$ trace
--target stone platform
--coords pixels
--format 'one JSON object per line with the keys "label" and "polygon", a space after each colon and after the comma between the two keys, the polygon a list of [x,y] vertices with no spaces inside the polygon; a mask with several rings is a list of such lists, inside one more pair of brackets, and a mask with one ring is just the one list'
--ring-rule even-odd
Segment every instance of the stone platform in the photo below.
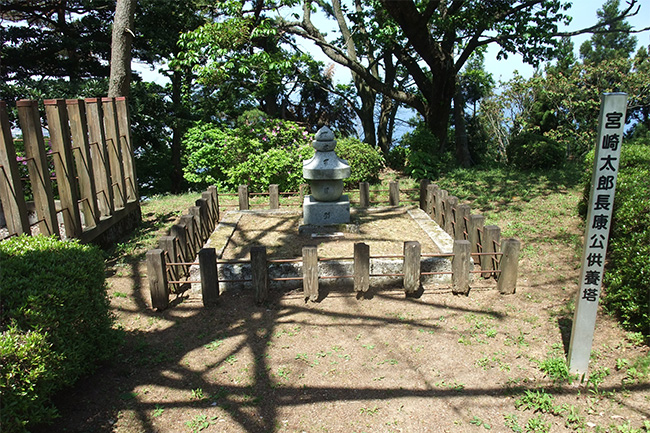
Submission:
{"label": "stone platform", "polygon": [[348,195],[342,195],[337,201],[327,202],[318,201],[308,194],[304,199],[303,206],[303,221],[305,225],[325,226],[339,224],[346,224],[350,222],[350,205]]}
{"label": "stone platform", "polygon": [[[227,211],[204,247],[216,249],[217,257],[221,259],[242,215],[251,214],[262,217],[286,215],[288,219],[296,211],[272,210]],[[453,250],[453,239],[421,210],[413,207],[406,212],[414,223],[421,228],[435,245],[440,253],[451,254]],[[251,278],[250,263],[218,263],[219,280],[239,280]],[[319,263],[319,276],[353,275],[353,260],[329,260]],[[370,260],[370,274],[394,274],[403,272],[403,259],[379,258]],[[269,265],[269,278],[292,277],[302,277],[302,262],[274,263]],[[421,272],[451,272],[451,257],[423,257],[421,263]],[[371,288],[401,285],[402,277],[371,277]],[[450,284],[451,275],[427,275],[421,277],[422,284]],[[291,281],[270,281],[270,289],[294,289],[302,287],[302,280]],[[320,280],[319,284],[330,287],[335,286],[345,288],[352,287],[352,278]],[[251,289],[251,283],[236,283],[220,283],[220,290],[237,289]],[[201,276],[197,265],[190,268],[190,280],[199,281]],[[373,208],[365,212],[372,218],[373,213],[380,215],[384,208]],[[200,283],[192,283],[192,292],[200,293]],[[358,220],[356,213],[357,209],[352,209],[352,220]],[[310,231],[305,236],[315,233]],[[354,226],[354,224],[342,225],[345,226]]]}

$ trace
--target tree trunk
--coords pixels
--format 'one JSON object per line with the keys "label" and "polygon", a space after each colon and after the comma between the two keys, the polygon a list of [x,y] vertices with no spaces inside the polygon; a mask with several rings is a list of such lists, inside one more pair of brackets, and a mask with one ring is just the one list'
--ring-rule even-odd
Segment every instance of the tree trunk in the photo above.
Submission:
{"label": "tree trunk", "polygon": [[472,166],[473,162],[469,150],[467,134],[464,113],[464,106],[465,108],[464,98],[460,87],[457,81],[454,97],[454,116],[455,130],[456,152],[456,158],[458,163],[463,167],[467,168]]}
{"label": "tree trunk", "polygon": [[174,118],[172,125],[171,161],[171,170],[170,174],[171,184],[171,193],[178,193],[182,191],[183,176],[181,160],[181,140],[184,132],[181,124],[182,120],[180,115],[181,103],[182,72],[175,70],[171,78],[172,90],[172,106]]}
{"label": "tree trunk", "polygon": [[136,0],[117,0],[112,32],[111,57],[108,97],[128,96],[129,92],[131,77],[131,49],[133,36],[134,20],[134,15],[136,4]]}
{"label": "tree trunk", "polygon": [[382,98],[379,120],[377,128],[378,132],[377,134],[378,138],[378,145],[383,155],[387,158],[392,142],[392,132],[397,108],[397,104],[390,98],[384,95]]}
{"label": "tree trunk", "polygon": [[376,144],[376,138],[374,116],[374,110],[376,99],[376,92],[368,86],[359,78],[355,77],[355,83],[357,88],[357,92],[361,100],[361,106],[357,113],[361,121],[364,135],[364,142],[369,144],[374,147]]}

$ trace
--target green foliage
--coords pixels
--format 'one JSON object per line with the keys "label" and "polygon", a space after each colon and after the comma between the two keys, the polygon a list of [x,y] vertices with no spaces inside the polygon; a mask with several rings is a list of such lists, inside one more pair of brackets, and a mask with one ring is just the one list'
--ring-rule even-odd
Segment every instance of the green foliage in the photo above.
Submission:
{"label": "green foliage", "polygon": [[647,259],[650,255],[650,199],[650,182],[650,147],[647,142],[643,144],[623,144],[619,170],[612,226],[610,237],[607,268],[603,282],[605,287],[603,302],[607,309],[617,314],[626,328],[637,331],[643,332],[646,336],[650,335],[650,301],[647,288],[650,287],[650,263]]}
{"label": "green foliage", "polygon": [[570,383],[576,378],[575,376],[570,374],[564,357],[554,356],[539,362],[539,367],[555,384]]}
{"label": "green foliage", "polygon": [[343,181],[345,185],[353,188],[358,187],[358,183],[364,181],[372,184],[379,183],[379,174],[385,164],[384,159],[379,151],[368,144],[364,143],[357,139],[349,137],[337,140],[336,153],[341,158],[347,160],[351,168],[351,176]]}
{"label": "green foliage", "polygon": [[104,284],[104,261],[101,251],[95,247],[39,236],[33,237],[21,236],[0,242],[0,324],[2,332],[0,346],[3,362],[0,371],[0,382],[3,398],[2,425],[8,431],[23,431],[32,423],[48,421],[56,412],[48,405],[48,400],[55,391],[73,383],[82,375],[91,371],[99,360],[105,360],[113,353],[117,343],[117,334],[112,328],[113,321]]}
{"label": "green foliage", "polygon": [[405,171],[408,175],[416,179],[437,179],[441,173],[451,167],[454,159],[451,154],[438,151],[438,141],[432,132],[422,122],[411,132],[406,133],[402,138],[401,145],[408,149]]}
{"label": "green foliage", "polygon": [[182,142],[187,155],[184,170],[184,178],[198,189],[214,183],[221,189],[234,189],[243,184],[248,184],[251,191],[260,191],[267,190],[270,184],[278,184],[281,191],[296,191],[302,181],[302,161],[313,156],[313,149],[310,145],[310,136],[306,129],[291,122],[266,118],[260,111],[241,117],[237,128],[224,128],[211,123],[199,122],[189,129]]}
{"label": "green foliage", "polygon": [[518,168],[526,170],[531,169],[544,169],[558,167],[563,163],[565,154],[564,148],[556,141],[543,135],[532,132],[522,132],[511,140],[507,149],[508,162]]}

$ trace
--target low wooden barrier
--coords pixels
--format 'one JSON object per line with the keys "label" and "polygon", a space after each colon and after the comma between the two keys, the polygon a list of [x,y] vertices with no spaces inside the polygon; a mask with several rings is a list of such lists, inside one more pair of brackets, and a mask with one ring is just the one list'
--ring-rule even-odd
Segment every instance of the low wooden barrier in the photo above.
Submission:
{"label": "low wooden barrier", "polygon": [[[352,260],[354,272],[350,275],[319,275],[319,263],[328,259],[318,258],[316,247],[305,247],[301,258],[275,259],[268,258],[265,247],[251,247],[251,260],[218,260],[215,248],[201,248],[219,220],[219,198],[216,187],[210,187],[177,225],[173,226],[169,235],[160,239],[159,248],[146,253],[153,308],[163,309],[168,306],[171,285],[200,284],[204,305],[214,305],[218,300],[220,283],[251,283],[258,303],[267,301],[270,281],[302,280],[306,300],[319,300],[319,281],[325,279],[348,278],[354,280],[354,291],[367,292],[374,277],[401,277],[406,294],[416,292],[421,286],[421,277],[425,275],[451,275],[453,294],[468,295],[470,288],[471,274],[480,274],[484,279],[493,278],[497,281],[496,289],[503,294],[513,294],[516,289],[520,241],[516,239],[501,239],[499,226],[486,225],[483,215],[472,215],[470,205],[458,204],[458,199],[428,181],[422,181],[418,190],[407,190],[407,192],[419,191],[419,203],[423,210],[454,239],[453,252],[449,254],[423,254],[418,241],[404,242],[404,254],[389,257],[403,260],[403,272],[391,274],[370,274],[370,260],[384,258],[389,256],[371,256],[368,244],[360,243],[354,244],[354,256],[337,260]],[[236,280],[219,280],[217,264],[245,264],[250,266],[251,278]],[[298,277],[269,278],[269,264],[301,261],[303,276]],[[451,272],[421,272],[421,264],[424,257],[446,257],[452,260]],[[239,210],[250,210],[248,187],[241,185],[237,193]],[[279,193],[276,184],[269,189],[269,208],[279,209]],[[389,188],[389,204],[400,205],[399,186],[395,181]],[[360,206],[369,205],[368,183],[361,182],[360,187]],[[190,281],[189,266],[199,265],[201,281]],[[304,196],[305,188],[298,193],[288,193]],[[472,262],[480,269],[474,270]],[[198,256],[198,262],[193,259]]]}

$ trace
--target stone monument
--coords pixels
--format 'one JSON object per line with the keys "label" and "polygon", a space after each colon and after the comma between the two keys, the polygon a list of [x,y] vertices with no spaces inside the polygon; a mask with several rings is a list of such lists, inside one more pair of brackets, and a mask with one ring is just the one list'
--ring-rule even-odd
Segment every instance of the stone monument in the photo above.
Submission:
{"label": "stone monument", "polygon": [[311,195],[307,195],[304,199],[303,208],[303,224],[308,225],[324,226],[328,225],[345,224],[350,223],[350,205],[348,196],[343,194],[343,179],[349,177],[351,172],[349,164],[344,160],[339,158],[335,153],[336,141],[333,133],[328,127],[324,126],[316,134],[312,145],[316,151],[313,158],[303,161],[303,177],[310,183]]}

